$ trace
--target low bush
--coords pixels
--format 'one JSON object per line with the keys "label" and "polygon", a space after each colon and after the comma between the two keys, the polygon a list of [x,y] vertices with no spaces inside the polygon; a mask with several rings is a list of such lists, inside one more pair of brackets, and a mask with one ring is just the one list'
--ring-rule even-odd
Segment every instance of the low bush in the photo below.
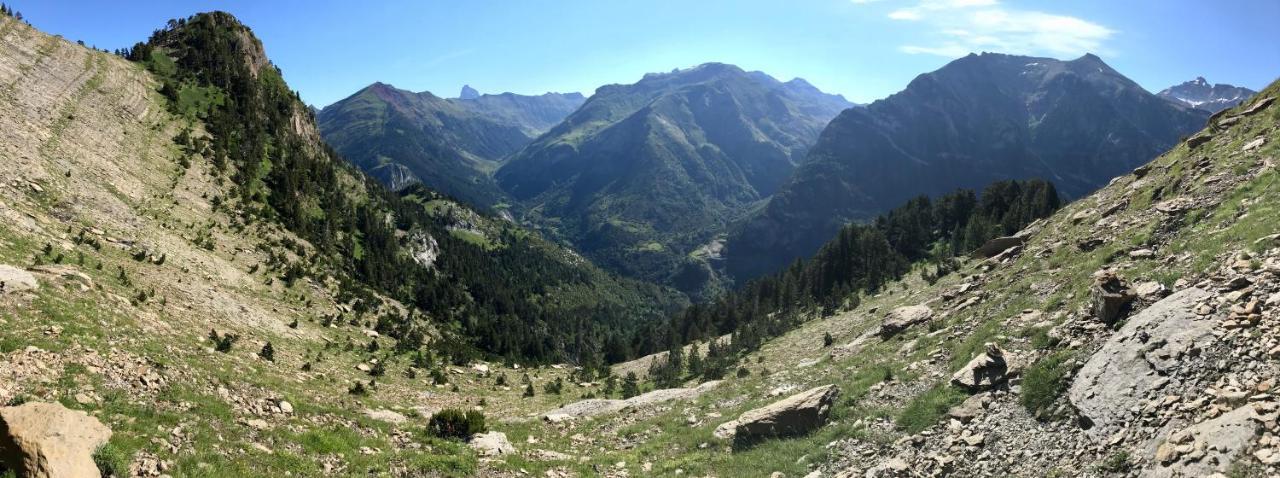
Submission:
{"label": "low bush", "polygon": [[464,411],[457,409],[445,409],[433,415],[428,422],[428,430],[432,436],[449,439],[467,439],[477,433],[486,432],[485,417],[482,412],[474,410]]}

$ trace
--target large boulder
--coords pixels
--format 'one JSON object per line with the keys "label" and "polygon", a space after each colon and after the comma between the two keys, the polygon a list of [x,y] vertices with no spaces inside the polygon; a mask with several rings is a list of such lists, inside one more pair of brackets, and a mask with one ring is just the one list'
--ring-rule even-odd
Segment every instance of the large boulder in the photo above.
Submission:
{"label": "large boulder", "polygon": [[769,438],[796,436],[806,434],[826,424],[832,407],[839,394],[839,388],[835,385],[826,385],[807,390],[766,406],[745,412],[735,420],[721,424],[713,434],[720,439],[733,439],[735,447],[747,446]]}
{"label": "large boulder", "polygon": [[92,457],[94,451],[108,442],[112,432],[96,418],[92,417],[81,411],[70,410],[57,403],[38,403],[32,402],[20,406],[0,408],[0,461],[8,468],[27,478],[72,478],[101,477],[99,471]]}
{"label": "large boulder", "polygon": [[1124,281],[1110,271],[1101,271],[1095,275],[1095,280],[1091,292],[1092,310],[1096,318],[1107,324],[1112,324],[1126,316],[1137,295]]}
{"label": "large boulder", "polygon": [[877,334],[884,338],[888,338],[914,325],[928,321],[933,315],[933,310],[928,306],[921,304],[922,305],[905,306],[896,308],[887,314],[883,320]]}
{"label": "large boulder", "polygon": [[1187,365],[1185,361],[1194,351],[1202,350],[1212,342],[1213,320],[1194,313],[1197,305],[1211,298],[1212,294],[1199,288],[1190,288],[1176,293],[1155,303],[1129,319],[1080,369],[1069,389],[1069,400],[1100,434],[1110,433],[1126,425],[1148,397],[1161,388],[1177,385],[1179,368]]}
{"label": "large boulder", "polygon": [[29,272],[23,269],[8,265],[0,264],[0,295],[36,289],[38,288],[38,283],[35,277]]}
{"label": "large boulder", "polygon": [[1008,236],[1006,237],[999,237],[989,240],[971,253],[971,257],[978,258],[989,258],[997,255],[1013,247],[1019,246],[1026,242],[1026,238],[1021,236]]}
{"label": "large boulder", "polygon": [[477,434],[472,437],[469,443],[470,447],[476,450],[478,455],[485,457],[490,457],[513,453],[516,451],[515,447],[511,444],[504,432],[491,431],[490,432]]}
{"label": "large boulder", "polygon": [[1004,351],[995,343],[987,343],[985,351],[974,358],[952,376],[951,383],[972,393],[988,390],[1006,382],[1009,374],[1009,366],[1006,360]]}

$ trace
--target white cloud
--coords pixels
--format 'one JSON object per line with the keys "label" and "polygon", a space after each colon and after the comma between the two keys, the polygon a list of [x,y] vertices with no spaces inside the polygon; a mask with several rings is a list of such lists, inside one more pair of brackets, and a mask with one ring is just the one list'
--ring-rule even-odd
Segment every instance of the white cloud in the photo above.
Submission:
{"label": "white cloud", "polygon": [[950,57],[962,56],[970,52],[989,51],[1016,54],[1041,54],[1057,56],[1077,56],[1087,52],[1105,52],[1105,43],[1115,32],[1107,27],[1080,18],[1037,11],[999,7],[997,0],[923,0],[914,6],[895,10],[887,14],[891,20],[918,22],[930,26],[933,30],[929,35],[935,38],[925,44],[903,45],[898,50],[911,54],[929,54]]}
{"label": "white cloud", "polygon": [[922,19],[922,14],[918,11],[914,9],[900,9],[889,13],[887,17],[897,20],[918,20]]}

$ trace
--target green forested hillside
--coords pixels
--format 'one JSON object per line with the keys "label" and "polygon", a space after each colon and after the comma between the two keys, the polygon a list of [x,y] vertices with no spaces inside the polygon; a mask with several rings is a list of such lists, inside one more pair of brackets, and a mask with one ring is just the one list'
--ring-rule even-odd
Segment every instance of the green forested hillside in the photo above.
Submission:
{"label": "green forested hillside", "polygon": [[847,109],[827,126],[806,160],[770,200],[765,208],[734,230],[726,242],[726,269],[736,278],[744,280],[779,269],[792,260],[812,254],[832,234],[849,221],[866,220],[919,194],[939,195],[958,188],[979,188],[996,180],[1040,178],[1053,182],[1066,199],[1076,199],[1152,158],[1204,124],[1207,113],[1178,105],[1153,95],[1091,54],[1070,61],[985,52],[954,60],[938,70],[918,76],[900,92],[861,108]]}
{"label": "green forested hillside", "polygon": [[506,95],[478,95],[474,98],[441,98],[429,92],[414,93],[381,83],[375,83],[346,98],[324,108],[317,116],[321,134],[343,157],[393,189],[417,182],[484,209],[503,205],[505,196],[489,176],[502,159],[520,149],[576,109],[585,99],[579,94],[550,93],[538,96]]}
{"label": "green forested hillside", "polygon": [[803,158],[827,120],[851,105],[840,96],[824,94],[800,79],[782,83],[760,72],[747,72],[733,65],[711,63],[668,73],[647,75],[636,84],[602,86],[581,108],[517,154],[496,173],[498,184],[524,206],[526,219],[555,237],[565,240],[601,266],[634,277],[671,284],[703,298],[719,290],[708,263],[694,251],[712,242],[725,226],[772,193]]}
{"label": "green forested hillside", "polygon": [[[492,227],[486,242],[456,231],[477,229],[490,220],[472,212],[468,223],[459,225],[454,216],[434,214],[419,201],[405,200],[346,164],[321,141],[309,113],[267,59],[260,43],[244,26],[226,13],[209,13],[174,22],[128,52],[131,59],[144,63],[162,82],[162,91],[177,113],[202,119],[207,135],[195,130],[180,136],[190,154],[209,158],[232,186],[233,194],[219,199],[221,206],[236,212],[239,224],[277,221],[309,242],[309,249],[293,267],[297,274],[333,275],[343,283],[343,295],[369,307],[379,292],[411,305],[421,314],[379,322],[379,329],[406,343],[409,351],[422,343],[421,327],[428,323],[453,334],[444,343],[459,359],[478,351],[517,360],[597,360],[608,337],[628,334],[633,326],[663,315],[679,303],[676,295],[655,287],[614,279],[580,258],[509,226]],[[415,197],[432,194],[414,189]],[[424,261],[423,252],[437,257]]]}
{"label": "green forested hillside", "polygon": [[[737,353],[753,350],[763,342],[792,329],[816,311],[822,315],[857,306],[861,294],[876,294],[884,284],[897,280],[916,267],[935,280],[958,267],[955,256],[966,255],[992,238],[1013,234],[1037,219],[1051,215],[1062,203],[1053,184],[1040,180],[994,182],[976,196],[972,190],[959,190],[932,200],[926,196],[917,197],[866,224],[847,224],[811,258],[796,261],[785,270],[747,283],[743,288],[707,304],[696,304],[670,320],[668,330],[653,341],[644,344],[641,353],[651,353],[695,341],[709,341],[724,334],[732,334],[731,347],[713,349],[720,355],[708,358],[711,364],[723,364]],[[716,379],[725,369],[709,365],[698,371]]]}

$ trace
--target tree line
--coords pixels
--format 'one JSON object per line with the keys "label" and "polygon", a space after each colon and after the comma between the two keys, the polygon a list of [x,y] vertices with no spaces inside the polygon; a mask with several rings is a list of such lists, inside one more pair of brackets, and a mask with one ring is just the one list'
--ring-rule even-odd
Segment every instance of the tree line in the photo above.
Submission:
{"label": "tree line", "polygon": [[[794,261],[787,269],[753,281],[711,303],[693,305],[661,325],[652,327],[632,343],[639,355],[668,350],[667,360],[657,361],[650,374],[661,386],[677,383],[688,373],[719,379],[738,354],[757,349],[766,339],[780,335],[798,326],[807,317],[830,314],[839,308],[857,307],[860,294],[873,294],[890,281],[896,280],[920,264],[931,281],[958,268],[957,256],[968,253],[992,238],[1013,234],[1035,220],[1050,215],[1062,205],[1054,185],[1044,180],[999,181],[986,187],[979,196],[971,190],[959,190],[935,199],[919,196],[868,223],[846,225],[811,258]],[[682,345],[703,342],[712,345],[703,357],[694,346],[692,354],[682,350]],[[732,342],[722,345],[713,339],[730,333]]]}

